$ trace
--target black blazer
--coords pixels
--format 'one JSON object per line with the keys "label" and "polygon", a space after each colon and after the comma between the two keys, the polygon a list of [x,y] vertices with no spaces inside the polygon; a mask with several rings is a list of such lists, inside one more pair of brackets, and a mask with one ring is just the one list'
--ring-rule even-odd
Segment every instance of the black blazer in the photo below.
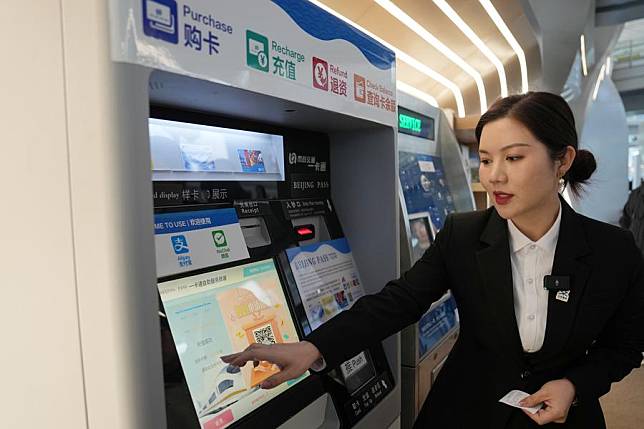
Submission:
{"label": "black blazer", "polygon": [[571,407],[566,424],[552,424],[545,427],[591,429],[606,428],[598,398],[609,391],[611,383],[620,380],[641,363],[644,349],[644,263],[630,232],[580,215],[562,199],[562,215],[552,274],[570,277],[570,293],[568,302],[555,300],[556,292],[550,292],[544,345],[538,353],[527,355],[523,352],[514,312],[512,276],[507,223],[493,208],[484,211],[450,215],[434,243],[417,263],[398,279],[390,282],[379,293],[363,297],[351,309],[340,314],[312,333],[307,339],[318,347],[330,368],[356,354],[369,344],[376,343],[418,320],[427,309],[450,288],[456,300],[460,317],[460,335],[422,409],[416,423],[416,428],[511,429],[539,427],[520,411],[497,401],[510,390],[519,389],[532,394],[548,381],[565,377],[575,385],[579,404]]}

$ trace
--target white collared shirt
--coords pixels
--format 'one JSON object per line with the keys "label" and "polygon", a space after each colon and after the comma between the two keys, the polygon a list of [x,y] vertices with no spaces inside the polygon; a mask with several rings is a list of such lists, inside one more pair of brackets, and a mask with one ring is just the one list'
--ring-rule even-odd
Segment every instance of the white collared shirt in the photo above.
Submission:
{"label": "white collared shirt", "polygon": [[524,352],[535,352],[541,349],[545,335],[548,305],[548,290],[544,289],[544,276],[551,274],[561,221],[561,203],[560,203],[558,216],[551,228],[538,241],[533,242],[516,227],[511,220],[508,220],[514,299],[515,315]]}

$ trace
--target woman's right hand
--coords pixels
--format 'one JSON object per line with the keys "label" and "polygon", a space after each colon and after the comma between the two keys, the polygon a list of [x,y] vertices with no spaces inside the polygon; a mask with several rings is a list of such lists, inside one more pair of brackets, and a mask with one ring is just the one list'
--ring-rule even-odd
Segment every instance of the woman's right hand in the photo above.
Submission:
{"label": "woman's right hand", "polygon": [[297,343],[289,343],[266,345],[254,343],[241,352],[221,357],[222,361],[237,367],[241,367],[250,361],[254,362],[265,361],[271,362],[280,368],[280,372],[268,378],[262,382],[261,388],[266,389],[273,388],[288,380],[294,379],[300,376],[312,366],[314,362],[321,358],[321,354],[315,345],[306,341],[301,341]]}

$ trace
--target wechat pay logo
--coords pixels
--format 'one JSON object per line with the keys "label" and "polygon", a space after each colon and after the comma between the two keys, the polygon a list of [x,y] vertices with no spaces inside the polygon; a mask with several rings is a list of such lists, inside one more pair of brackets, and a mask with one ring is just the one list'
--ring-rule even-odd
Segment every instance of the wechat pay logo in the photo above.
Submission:
{"label": "wechat pay logo", "polygon": [[212,232],[212,234],[215,246],[219,248],[224,247],[228,246],[226,237],[223,231],[221,230],[217,230]]}
{"label": "wechat pay logo", "polygon": [[246,34],[247,62],[248,66],[264,72],[269,72],[268,47],[268,39],[262,35],[247,29]]}

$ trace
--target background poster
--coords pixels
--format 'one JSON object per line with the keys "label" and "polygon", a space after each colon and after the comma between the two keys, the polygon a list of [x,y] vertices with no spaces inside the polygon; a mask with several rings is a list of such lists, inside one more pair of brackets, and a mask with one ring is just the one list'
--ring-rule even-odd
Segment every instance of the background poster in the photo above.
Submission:
{"label": "background poster", "polygon": [[355,301],[365,294],[348,242],[346,238],[343,238],[285,250],[309,321],[313,330],[340,312],[352,306]]}
{"label": "background poster", "polygon": [[454,212],[453,199],[447,185],[441,159],[435,156],[399,151],[399,175],[408,214],[425,213],[429,214],[431,221],[438,230],[442,229],[445,220],[448,214]]}
{"label": "background poster", "polygon": [[277,367],[267,362],[260,362],[258,366],[247,365],[240,369],[221,362],[220,356],[240,351],[255,342],[264,344],[295,342],[299,340],[273,260],[268,260],[160,283],[158,288],[196,412],[204,429],[224,428],[281,393],[297,381],[288,382],[270,390],[263,390],[258,386],[263,380],[279,371]]}
{"label": "background poster", "polygon": [[410,241],[412,252],[412,264],[419,260],[422,256],[429,248],[433,242],[433,234],[429,220],[427,217],[418,218],[409,220],[410,234]]}

